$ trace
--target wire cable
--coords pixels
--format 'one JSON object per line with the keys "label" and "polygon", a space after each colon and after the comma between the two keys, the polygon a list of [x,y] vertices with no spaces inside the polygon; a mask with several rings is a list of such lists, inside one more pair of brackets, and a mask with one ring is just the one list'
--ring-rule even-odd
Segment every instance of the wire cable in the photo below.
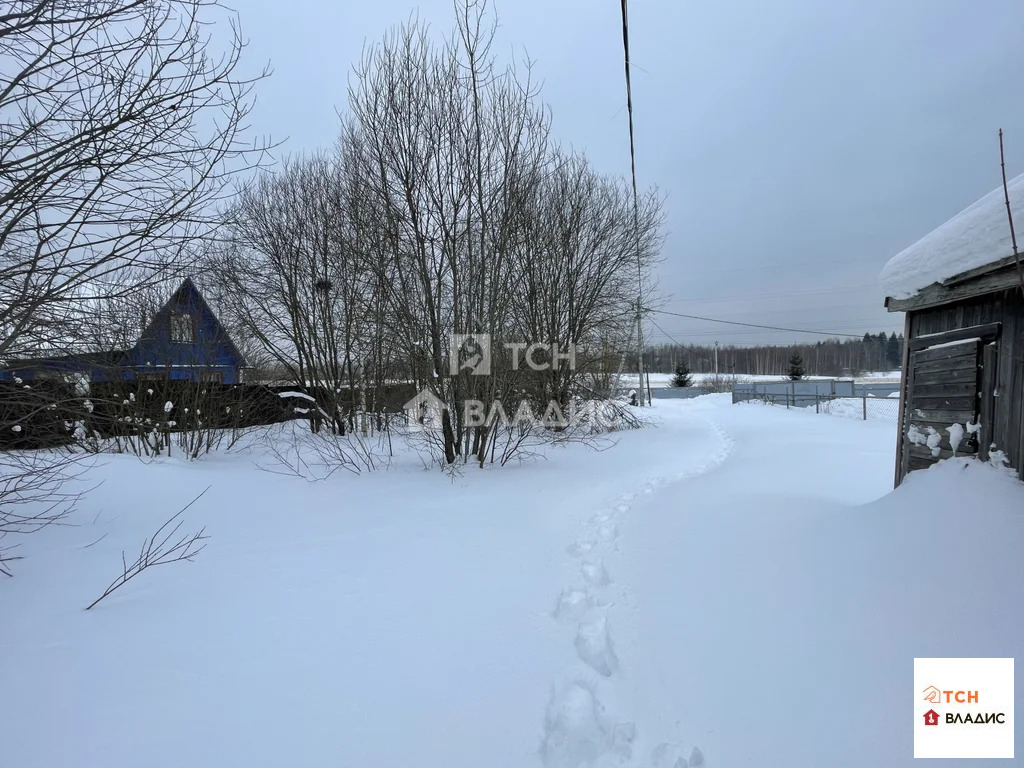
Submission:
{"label": "wire cable", "polygon": [[703,321],[732,325],[798,333],[803,333],[833,337],[841,336],[853,338],[862,338],[862,334],[844,333],[791,328],[726,320],[685,314],[647,308],[646,312]]}
{"label": "wire cable", "polygon": [[649,318],[651,323],[659,330],[661,334],[671,340],[675,344],[680,347],[684,347],[685,345],[681,343],[662,328],[653,318]]}

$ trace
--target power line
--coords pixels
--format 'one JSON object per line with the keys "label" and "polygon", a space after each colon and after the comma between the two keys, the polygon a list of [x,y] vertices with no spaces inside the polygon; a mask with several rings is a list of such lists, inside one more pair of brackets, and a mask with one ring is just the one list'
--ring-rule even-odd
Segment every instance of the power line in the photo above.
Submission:
{"label": "power line", "polygon": [[[676,346],[681,348],[686,346],[670,335],[659,326],[653,318],[649,318],[652,324],[659,330],[661,334],[669,338]],[[711,363],[711,359],[699,354],[694,355],[700,360],[702,360]]]}
{"label": "power line", "polygon": [[[773,329],[763,329],[759,328],[746,330],[740,329],[723,329],[719,327],[715,330],[694,332],[686,331],[676,331],[675,333],[689,339],[704,338],[720,338],[724,340],[742,338],[749,338],[753,340],[762,340],[770,337],[778,332]],[[862,338],[864,332],[873,335],[879,332],[883,332],[887,335],[897,330],[892,326],[865,326],[863,331],[857,338],[852,334],[847,335],[849,339]],[[843,331],[835,332],[831,331],[826,328],[819,328],[818,331],[827,332],[829,336],[838,336]],[[653,336],[661,336],[666,334],[654,332]]]}
{"label": "power line", "polygon": [[[812,327],[819,328],[825,327],[816,318],[823,318],[823,322],[834,324],[838,309],[854,311],[861,317],[844,319],[843,324],[847,327],[860,327],[860,323],[874,323],[887,316],[885,310],[878,311],[877,305],[839,304],[807,306],[791,305],[784,309],[751,310],[721,314],[715,311],[714,315],[722,319],[745,321],[769,322],[775,317],[780,317],[784,321],[797,314]],[[679,309],[699,310],[702,308],[690,305]],[[663,305],[659,304],[660,308],[671,309],[673,305]],[[899,323],[903,322],[901,317]]]}
{"label": "power line", "polygon": [[675,344],[680,347],[685,346],[661,328],[653,318],[649,318],[651,322],[660,332],[664,336],[668,338]]}
{"label": "power line", "polygon": [[[784,339],[774,340],[769,337],[759,336],[734,336],[723,333],[698,337],[687,337],[687,343],[678,346],[711,346],[715,340],[720,341],[723,345],[740,347],[745,346],[770,347],[785,346],[813,345],[819,341],[832,343],[849,344],[863,343],[861,339],[835,337],[831,335],[827,337],[817,337],[813,340],[809,339],[800,340],[795,335]],[[674,339],[665,337],[660,333],[656,332],[647,339],[647,347],[651,347],[678,344]],[[879,331],[888,338],[892,333],[887,330]],[[873,341],[877,336],[872,330],[871,334]]]}
{"label": "power line", "polygon": [[[840,258],[842,259],[827,260],[819,259],[805,262],[769,263],[762,262],[736,267],[706,269],[702,266],[701,272],[705,274],[719,274],[778,269],[790,269],[798,267],[804,267],[827,266],[837,264],[850,264],[850,258]],[[878,263],[876,271],[880,271],[883,265]],[[721,254],[722,257],[733,255]]]}
{"label": "power line", "polygon": [[[863,332],[884,329],[898,329],[898,323],[894,322],[879,321],[878,318],[848,318],[841,322],[837,322],[829,318],[825,318],[820,321],[807,319],[815,331],[837,331],[854,335],[853,331],[845,332],[845,328],[855,328]],[[769,332],[759,326],[769,324],[750,323],[759,327],[749,330],[736,330],[708,329],[702,324],[694,322],[692,329],[689,323],[675,332],[686,336],[695,335],[704,335],[714,333],[739,334],[748,334]],[[730,316],[715,318],[715,322],[727,320],[738,322],[745,322]],[[752,319],[762,320],[771,318],[757,317]],[[769,325],[770,331],[775,329]]]}
{"label": "power line", "polygon": [[[855,338],[840,338],[833,334],[813,340],[800,341],[795,335],[779,340],[774,340],[770,337],[755,335],[750,336],[730,334],[727,330],[698,336],[683,335],[689,340],[684,344],[679,344],[674,338],[666,337],[660,332],[655,331],[645,337],[648,348],[667,345],[690,346],[711,346],[714,340],[719,340],[722,345],[736,347],[782,347],[806,345],[813,345],[818,341],[855,344],[863,341]],[[892,332],[888,329],[879,329],[878,332],[883,333],[888,338]],[[869,331],[872,337],[876,337],[876,330]]]}
{"label": "power line", "polygon": [[627,0],[621,0],[622,27],[624,55],[624,64],[626,87],[630,146],[631,168],[631,173],[634,203],[636,203],[637,193],[635,153],[635,142],[632,105],[630,70],[629,43],[627,15]]}
{"label": "power line", "polygon": [[833,337],[838,336],[844,336],[854,338],[862,338],[862,334],[843,333],[791,328],[733,321],[719,319],[658,310],[647,308],[647,311],[659,314],[731,325],[781,331],[829,336]]}
{"label": "power line", "polygon": [[804,291],[773,292],[767,293],[749,293],[726,295],[710,297],[689,297],[673,298],[672,303],[707,303],[740,299],[763,298],[789,298],[795,296],[808,296],[850,292],[864,290],[878,287],[871,285],[855,285],[842,287],[823,289],[812,289]]}

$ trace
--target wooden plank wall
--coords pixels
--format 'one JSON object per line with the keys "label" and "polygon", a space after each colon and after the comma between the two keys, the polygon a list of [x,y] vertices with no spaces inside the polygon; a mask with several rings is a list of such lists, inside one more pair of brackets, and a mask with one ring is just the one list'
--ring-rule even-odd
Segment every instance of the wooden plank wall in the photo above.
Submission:
{"label": "wooden plank wall", "polygon": [[[988,408],[983,423],[988,435],[982,438],[983,455],[990,442],[1006,454],[1011,465],[1024,477],[1024,296],[1018,287],[1010,290],[974,297],[951,304],[909,312],[909,340],[922,336],[993,323],[1001,323],[1001,332],[994,352],[983,353],[982,361],[989,363],[982,368],[983,381],[978,382],[981,395],[979,407]],[[949,378],[940,378],[943,383],[968,385],[971,374],[961,368],[948,372]],[[929,394],[909,391],[911,387],[917,389],[917,381],[908,381],[908,394],[912,401],[915,395],[927,400]],[[963,415],[959,405],[947,415]],[[908,457],[903,457],[902,465],[910,469]],[[994,353],[994,367],[991,358]]]}
{"label": "wooden plank wall", "polygon": [[[903,445],[906,421],[907,395],[909,387],[910,370],[910,343],[904,343],[902,352],[901,367],[902,372],[898,416],[896,442],[896,454],[894,488],[899,486],[905,474],[903,463],[904,459]],[[904,319],[904,339],[908,341],[911,337],[911,313],[906,311]]]}
{"label": "wooden plank wall", "polygon": [[[937,454],[929,447],[905,439],[903,473],[930,466],[941,459],[954,457],[949,427],[955,423],[962,425],[977,422],[979,381],[980,341],[970,340],[946,346],[911,353],[908,384],[909,394],[904,436],[912,426],[925,435],[933,430],[941,438]],[[977,442],[968,440],[966,433],[957,447],[957,455],[977,454]]]}

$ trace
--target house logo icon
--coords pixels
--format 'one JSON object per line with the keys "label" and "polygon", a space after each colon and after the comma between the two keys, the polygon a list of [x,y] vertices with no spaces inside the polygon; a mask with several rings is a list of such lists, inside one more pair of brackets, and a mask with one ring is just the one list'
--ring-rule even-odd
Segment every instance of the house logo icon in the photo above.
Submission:
{"label": "house logo icon", "polygon": [[923,690],[924,696],[922,698],[932,704],[941,703],[941,691],[934,686],[930,686]]}
{"label": "house logo icon", "polygon": [[925,726],[937,726],[939,722],[939,714],[932,709],[927,712],[923,714]]}
{"label": "house logo icon", "polygon": [[403,410],[407,416],[409,429],[418,431],[437,430],[441,429],[442,425],[443,412],[447,409],[447,404],[428,389],[424,389],[403,405]]}

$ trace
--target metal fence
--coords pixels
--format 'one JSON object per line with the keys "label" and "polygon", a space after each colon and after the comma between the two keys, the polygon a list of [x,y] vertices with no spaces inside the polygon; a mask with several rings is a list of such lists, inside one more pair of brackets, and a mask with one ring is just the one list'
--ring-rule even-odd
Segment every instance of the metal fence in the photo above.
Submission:
{"label": "metal fence", "polygon": [[652,388],[651,393],[652,397],[656,399],[690,399],[711,393],[709,389],[695,386],[690,387],[666,387]]}
{"label": "metal fence", "polygon": [[858,396],[821,394],[762,393],[755,397],[740,397],[734,390],[732,403],[747,402],[758,402],[790,409],[813,410],[817,413],[855,419],[885,421],[895,424],[898,420],[899,408],[899,399],[895,397],[877,397],[873,395]]}
{"label": "metal fence", "polygon": [[901,386],[900,381],[894,382],[857,382],[854,386],[854,396],[872,396],[881,398],[885,398],[900,392]]}
{"label": "metal fence", "polygon": [[834,397],[839,396],[855,396],[855,382],[851,379],[805,379],[795,381],[787,380],[740,382],[733,387],[733,403],[748,400],[764,400],[766,396],[770,398],[790,398],[784,402],[788,402],[794,407],[806,407],[815,403],[815,398],[822,396]]}
{"label": "metal fence", "polygon": [[[732,388],[732,403],[752,401],[793,409],[812,409],[817,413],[855,419],[885,421],[895,424],[898,420],[900,382],[856,382],[852,379],[806,379],[797,381],[782,380],[768,381],[737,381]],[[703,386],[657,388],[651,390],[654,399],[686,399],[708,394],[711,390]]]}
{"label": "metal fence", "polygon": [[[899,394],[900,382],[856,382],[851,379],[814,379],[795,381],[784,380],[766,381],[736,381],[729,386],[731,390],[734,403],[749,400],[777,403],[794,407],[814,407],[821,398],[866,397],[884,399]],[[688,399],[711,393],[716,389],[700,385],[688,387],[667,387],[653,388],[651,392],[654,399]]]}

